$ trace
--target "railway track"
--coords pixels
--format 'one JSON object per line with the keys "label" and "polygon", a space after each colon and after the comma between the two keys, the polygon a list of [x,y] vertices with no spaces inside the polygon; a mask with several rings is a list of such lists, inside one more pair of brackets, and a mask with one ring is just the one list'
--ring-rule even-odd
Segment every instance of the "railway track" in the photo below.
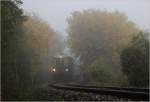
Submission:
{"label": "railway track", "polygon": [[142,88],[128,87],[119,87],[105,86],[107,87],[101,86],[87,85],[73,84],[69,84],[71,83],[65,85],[72,86],[81,87],[92,88],[103,89],[107,89],[118,90],[122,90],[136,92],[140,92],[149,93],[149,89],[147,88]]}
{"label": "railway track", "polygon": [[108,95],[115,96],[123,98],[127,98],[132,100],[135,101],[148,101],[149,99],[149,89],[145,89],[133,88],[129,88],[113,87],[105,87],[93,86],[87,85],[71,84],[51,84],[50,86],[57,89],[69,90],[76,91],[91,93],[94,93],[102,95]]}

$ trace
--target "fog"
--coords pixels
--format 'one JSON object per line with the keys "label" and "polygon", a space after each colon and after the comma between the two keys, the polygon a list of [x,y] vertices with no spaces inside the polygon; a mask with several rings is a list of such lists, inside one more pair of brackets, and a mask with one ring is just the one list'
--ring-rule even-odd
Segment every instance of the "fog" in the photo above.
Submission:
{"label": "fog", "polygon": [[[63,91],[56,89],[62,86],[69,87],[69,83],[83,85],[109,86],[119,88],[119,90],[115,89],[117,92],[122,92],[128,96],[126,92],[129,92],[129,95],[141,95],[141,98],[146,97],[148,100],[149,76],[149,58],[150,24],[149,20],[150,16],[149,10],[150,10],[150,0],[10,0],[8,1],[1,1],[1,33],[1,61],[2,69],[1,67],[2,76],[1,74],[2,92],[2,100],[6,101],[15,100],[34,100],[41,101],[45,100],[50,101],[61,100],[82,100],[86,99],[84,95],[83,99],[79,98],[83,94],[81,90],[79,90],[79,95],[68,90]],[[98,100],[111,100],[110,96],[102,97],[100,93]],[[97,100],[97,96],[85,93],[89,95],[88,100]],[[115,100],[131,100],[127,98],[116,97]],[[105,89],[112,94],[113,89]],[[138,94],[139,90],[145,90],[145,92]],[[131,96],[128,98],[136,98]],[[55,85],[59,85],[56,88]],[[120,88],[125,87],[127,88]]]}
{"label": "fog", "polygon": [[37,1],[33,3],[33,1],[31,0],[24,0],[22,7],[25,11],[37,14],[37,15],[45,20],[54,28],[59,31],[65,36],[67,35],[66,32],[67,25],[66,20],[70,15],[73,11],[81,11],[87,9],[93,9],[91,8],[102,10],[114,11],[117,10],[127,15],[129,19],[136,23],[139,27],[143,29],[150,30],[150,23],[149,21],[150,15],[148,12],[148,11],[150,8],[150,1],[148,0],[60,0],[35,0]]}
{"label": "fog", "polygon": [[[114,53],[118,53],[118,54],[115,55],[110,53],[116,48],[119,49],[119,47],[123,48],[129,41],[129,38],[131,38],[131,35],[135,34],[136,35],[138,31],[137,29],[139,29],[145,31],[149,31],[150,29],[150,21],[149,23],[150,14],[147,12],[150,8],[150,4],[149,0],[110,0],[112,1],[104,0],[60,0],[36,0],[33,5],[32,0],[24,0],[22,6],[20,7],[24,10],[25,14],[26,12],[29,14],[34,14],[46,22],[57,32],[63,36],[58,38],[64,42],[63,50],[60,54],[73,57],[76,64],[76,66],[74,69],[74,73],[75,73],[80,76],[81,72],[83,71],[82,67],[86,67],[86,63],[90,64],[94,63],[95,58],[94,57],[95,55],[99,56],[99,54],[103,55],[106,62],[108,62],[114,67],[117,67],[118,73],[122,74],[121,67],[120,59],[119,58],[120,54],[118,52],[114,51]],[[52,56],[57,56],[51,52],[51,49],[56,49],[51,47],[49,43],[50,51],[49,49],[48,55],[50,54],[51,56],[41,56],[41,62],[43,62],[42,67],[44,70],[48,68],[47,66],[52,58]],[[96,15],[99,14],[105,15],[105,13],[109,15],[109,13],[116,16],[113,17],[116,18],[116,22],[112,17],[104,19],[102,19],[100,15]],[[70,47],[69,43],[68,42],[69,38],[74,40],[69,41],[76,44],[78,44],[79,47],[83,48],[83,52],[79,49],[75,47]],[[102,31],[96,31],[99,29],[105,30],[103,28],[109,29],[105,31],[104,31],[102,36],[98,35],[93,35],[86,43],[86,38],[90,37],[90,34],[102,33]],[[100,49],[95,51],[95,54],[90,54],[88,51],[94,51],[94,48],[93,49],[89,49],[90,44],[87,43],[91,43],[91,45],[96,47],[95,49]],[[115,26],[115,22],[119,24],[120,24],[115,32],[115,35],[113,35],[114,30],[113,27],[113,22]],[[106,21],[105,20],[109,21],[110,25],[112,25],[112,27],[107,26],[100,24],[101,20],[104,20],[104,24],[108,25]],[[87,30],[88,26],[89,25],[89,28],[98,29],[93,32]],[[98,20],[96,16],[100,18],[99,20],[100,20],[98,24],[95,22],[94,24],[94,20]],[[87,11],[88,13],[88,10],[94,13],[93,14],[93,16],[85,12]],[[126,27],[119,28],[119,27],[123,23],[125,23]],[[127,21],[131,21],[136,25],[129,24],[130,22]],[[92,18],[93,20],[89,19],[86,15]],[[103,46],[102,49],[97,45]],[[115,11],[116,12],[120,13],[119,15],[116,13],[115,15]],[[126,23],[122,22],[123,18]],[[83,25],[79,23],[83,21]],[[107,43],[106,39],[110,39]],[[87,51],[89,55],[84,53]],[[76,16],[75,11],[76,12],[77,12],[77,19]],[[117,14],[120,17],[118,18],[117,19]],[[94,36],[95,37],[100,38],[97,40]],[[117,35],[118,31],[119,32],[121,33]],[[74,42],[72,41],[77,41],[78,43]],[[96,14],[93,12],[97,12],[97,14]],[[123,16],[125,15],[125,20]],[[111,35],[106,35],[109,33]],[[79,36],[81,36],[82,34],[83,38]],[[78,53],[78,49],[79,51],[81,53]],[[97,54],[97,51],[101,51],[99,52]],[[111,48],[112,45],[114,48]],[[70,21],[66,20],[70,19]],[[78,41],[78,40],[78,39],[82,41]],[[89,72],[85,72],[86,74]],[[81,17],[84,16],[84,18]],[[79,16],[80,19],[78,19]],[[94,39],[92,39],[93,36]],[[91,11],[94,10],[96,11]],[[121,21],[122,23],[119,22]],[[97,41],[96,43],[94,42]],[[86,55],[85,57],[84,54]]]}

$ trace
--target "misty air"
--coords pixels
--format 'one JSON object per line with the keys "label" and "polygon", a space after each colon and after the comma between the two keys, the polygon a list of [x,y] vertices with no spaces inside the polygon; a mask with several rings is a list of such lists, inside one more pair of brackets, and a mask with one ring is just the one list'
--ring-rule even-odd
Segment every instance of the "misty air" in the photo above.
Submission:
{"label": "misty air", "polygon": [[104,0],[5,0],[1,1],[1,100],[4,101],[149,101],[149,51],[150,29],[150,21],[149,23],[150,14],[146,12],[150,9],[150,0],[110,0],[112,1]]}

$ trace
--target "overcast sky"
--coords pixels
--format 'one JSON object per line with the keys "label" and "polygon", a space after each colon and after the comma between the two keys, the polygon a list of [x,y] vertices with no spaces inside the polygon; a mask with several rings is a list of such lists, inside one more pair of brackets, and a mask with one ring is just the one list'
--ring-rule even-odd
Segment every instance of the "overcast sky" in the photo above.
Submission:
{"label": "overcast sky", "polygon": [[81,10],[89,9],[93,9],[91,8],[103,10],[106,9],[109,11],[113,11],[117,10],[121,12],[126,14],[130,20],[137,24],[140,28],[148,30],[150,30],[150,0],[21,0],[24,2],[22,6],[22,8],[26,11],[31,13],[35,13],[41,18],[46,21],[56,30],[60,32],[64,35],[66,35],[66,31],[67,25],[66,18],[70,16],[71,12],[78,10],[83,11]]}

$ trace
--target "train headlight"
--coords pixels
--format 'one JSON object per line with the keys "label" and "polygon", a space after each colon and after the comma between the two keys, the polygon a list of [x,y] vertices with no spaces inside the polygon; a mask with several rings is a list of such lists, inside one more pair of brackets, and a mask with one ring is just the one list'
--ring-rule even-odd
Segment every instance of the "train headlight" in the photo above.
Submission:
{"label": "train headlight", "polygon": [[67,72],[70,70],[67,68],[64,70]]}
{"label": "train headlight", "polygon": [[54,68],[51,70],[54,72],[57,70]]}

